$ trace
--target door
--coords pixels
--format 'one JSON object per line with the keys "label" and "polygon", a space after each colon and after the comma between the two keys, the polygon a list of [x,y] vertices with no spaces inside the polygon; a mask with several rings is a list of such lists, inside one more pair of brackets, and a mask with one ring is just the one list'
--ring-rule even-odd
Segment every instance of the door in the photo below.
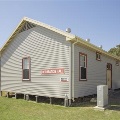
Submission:
{"label": "door", "polygon": [[113,88],[112,87],[112,64],[108,63],[107,66],[107,84],[109,89]]}

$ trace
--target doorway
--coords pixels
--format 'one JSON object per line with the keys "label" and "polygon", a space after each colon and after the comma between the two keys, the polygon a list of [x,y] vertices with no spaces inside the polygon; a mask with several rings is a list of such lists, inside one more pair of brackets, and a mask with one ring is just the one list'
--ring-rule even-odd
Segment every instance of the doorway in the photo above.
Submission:
{"label": "doorway", "polygon": [[108,89],[111,89],[112,87],[112,64],[108,63],[107,64],[107,81]]}

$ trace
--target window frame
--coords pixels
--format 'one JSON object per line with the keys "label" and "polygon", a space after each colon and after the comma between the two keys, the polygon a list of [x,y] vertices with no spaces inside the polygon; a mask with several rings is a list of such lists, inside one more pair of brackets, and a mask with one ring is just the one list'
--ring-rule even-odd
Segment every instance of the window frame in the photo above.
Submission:
{"label": "window frame", "polygon": [[[31,81],[31,60],[29,56],[27,57],[23,57],[22,60],[22,81]],[[23,73],[24,75],[23,69],[24,71],[23,66],[23,61],[24,59],[28,59],[29,63],[29,79],[23,79]]]}
{"label": "window frame", "polygon": [[[101,61],[101,53],[100,52],[96,52],[96,59],[97,61]],[[97,57],[98,56],[100,57]]]}
{"label": "window frame", "polygon": [[[87,81],[87,54],[80,52],[79,53],[79,81]],[[86,79],[81,79],[81,69],[80,62],[81,64],[80,57],[81,56],[85,56],[85,67],[83,68],[86,68]]]}
{"label": "window frame", "polygon": [[116,60],[116,66],[119,66],[119,62],[120,61]]}

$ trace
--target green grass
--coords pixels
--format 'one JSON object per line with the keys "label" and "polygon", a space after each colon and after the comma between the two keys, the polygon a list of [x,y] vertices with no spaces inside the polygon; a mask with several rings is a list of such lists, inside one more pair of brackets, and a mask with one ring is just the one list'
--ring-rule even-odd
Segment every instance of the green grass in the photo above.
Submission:
{"label": "green grass", "polygon": [[111,110],[100,111],[96,110],[93,109],[94,105],[91,105],[87,104],[81,105],[77,107],[68,107],[66,108],[62,106],[46,104],[44,103],[36,103],[31,101],[29,102],[22,99],[17,99],[10,98],[0,97],[0,120],[119,120],[120,118],[120,111],[113,106],[111,109]]}

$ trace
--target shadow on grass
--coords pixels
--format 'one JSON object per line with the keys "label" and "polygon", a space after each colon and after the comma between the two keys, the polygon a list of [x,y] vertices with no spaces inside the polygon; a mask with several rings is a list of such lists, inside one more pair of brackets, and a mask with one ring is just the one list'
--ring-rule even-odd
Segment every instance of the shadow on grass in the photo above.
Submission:
{"label": "shadow on grass", "polygon": [[110,105],[109,109],[108,107],[107,110],[120,111],[120,105]]}
{"label": "shadow on grass", "polygon": [[79,103],[72,103],[71,107],[94,107],[98,104],[95,102],[83,102]]}
{"label": "shadow on grass", "polygon": [[[94,103],[88,102],[83,103],[85,102],[81,103],[77,103],[72,105],[71,107],[90,107],[94,108],[97,104],[95,101]],[[120,101],[119,103],[117,102],[118,103],[113,103],[109,104],[109,108],[108,106],[107,110],[117,111],[120,111]]]}
{"label": "shadow on grass", "polygon": [[120,98],[118,102],[118,98],[116,102],[116,100],[112,100],[112,102],[109,102],[109,105],[108,110],[120,111]]}
{"label": "shadow on grass", "polygon": [[109,104],[110,108],[109,106],[108,110],[120,111],[120,89],[116,89],[116,91],[115,89],[113,93],[109,95]]}
{"label": "shadow on grass", "polygon": [[49,97],[44,97],[40,96],[39,99],[38,103],[45,103],[53,105],[57,105],[64,106],[64,99],[58,98],[52,98],[51,102]]}

